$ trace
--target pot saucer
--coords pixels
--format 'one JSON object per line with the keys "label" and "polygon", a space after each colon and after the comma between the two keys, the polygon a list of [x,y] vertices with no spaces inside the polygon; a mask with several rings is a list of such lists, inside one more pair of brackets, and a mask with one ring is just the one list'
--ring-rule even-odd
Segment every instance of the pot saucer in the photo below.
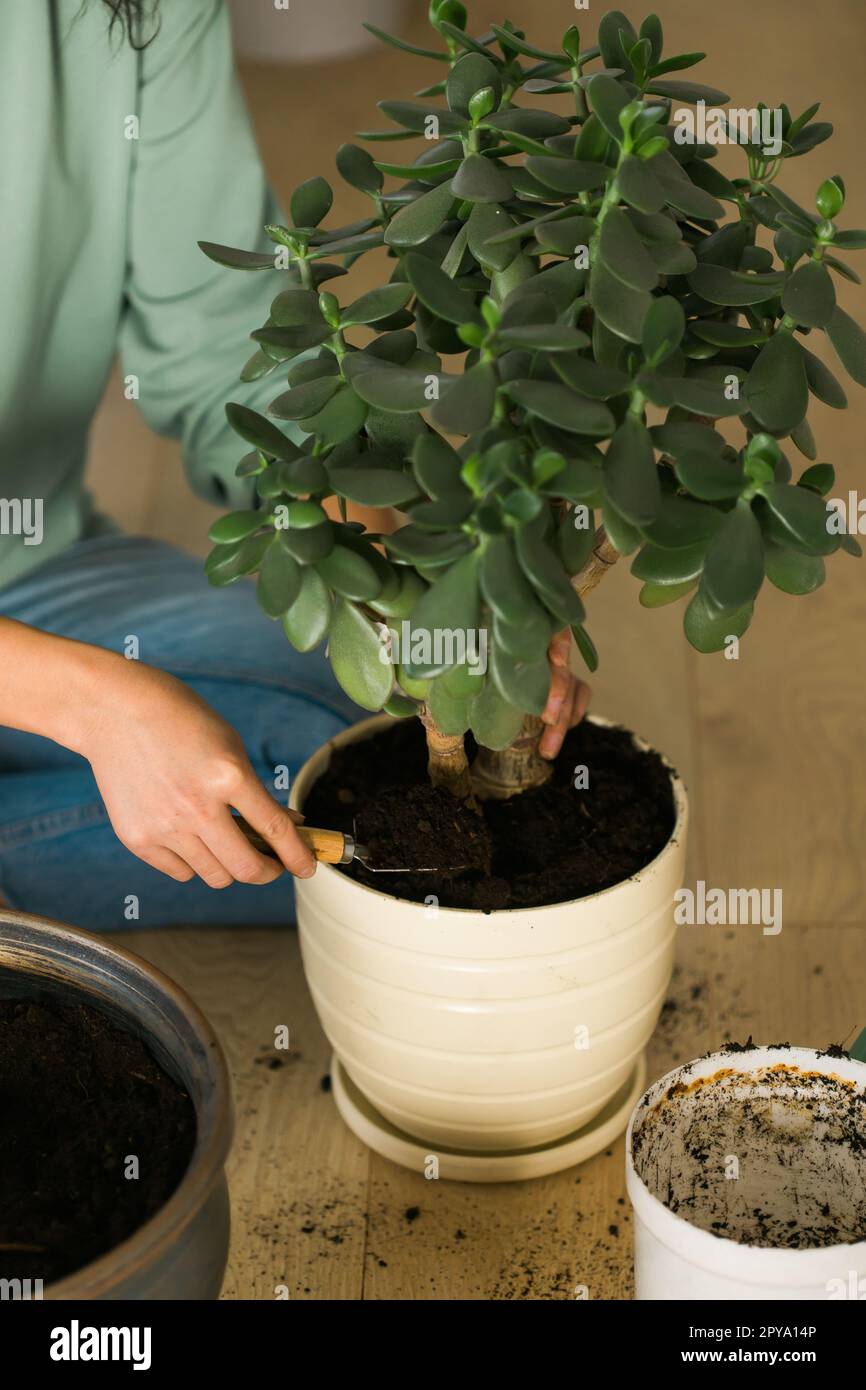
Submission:
{"label": "pot saucer", "polygon": [[540,1148],[493,1153],[451,1149],[439,1145],[425,1144],[400,1130],[381,1115],[359,1090],[335,1054],[331,1061],[332,1088],[339,1113],[352,1132],[375,1152],[396,1163],[423,1174],[430,1155],[435,1154],[439,1161],[439,1178],[467,1182],[513,1182],[552,1175],[589,1159],[609,1145],[625,1130],[629,1117],[645,1086],[646,1062],[642,1053],[624,1085],[586,1126]]}

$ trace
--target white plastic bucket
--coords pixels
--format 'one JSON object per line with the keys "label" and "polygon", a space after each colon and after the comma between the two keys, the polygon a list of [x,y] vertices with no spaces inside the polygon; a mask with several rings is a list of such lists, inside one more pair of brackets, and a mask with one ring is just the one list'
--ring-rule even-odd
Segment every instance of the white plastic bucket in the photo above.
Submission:
{"label": "white plastic bucket", "polygon": [[[866,1230],[866,1151],[844,1141],[847,1132],[866,1135],[866,1064],[801,1048],[756,1047],[742,1052],[717,1052],[666,1074],[647,1091],[633,1112],[626,1141],[627,1188],[635,1213],[635,1296],[641,1300],[823,1300],[866,1299],[866,1239],[851,1238]],[[816,1230],[836,1243],[812,1245]],[[806,1248],[784,1248],[788,1241],[799,1243]],[[714,1216],[720,1227],[710,1230]]]}
{"label": "white plastic bucket", "polygon": [[[688,805],[683,784],[672,774],[677,821],[670,840],[655,860],[630,879],[584,899],[537,908],[488,913],[426,906],[378,892],[325,865],[295,888],[304,969],[322,1025],[348,1075],[380,1114],[404,1133],[433,1144],[491,1154],[550,1144],[589,1123],[629,1079],[657,1022],[671,973],[674,947],[674,894],[683,880]],[[393,722],[386,716],[374,716],[342,734],[309,759],[296,778],[290,805],[301,809],[308,790],[327,767],[333,748],[373,735]]]}

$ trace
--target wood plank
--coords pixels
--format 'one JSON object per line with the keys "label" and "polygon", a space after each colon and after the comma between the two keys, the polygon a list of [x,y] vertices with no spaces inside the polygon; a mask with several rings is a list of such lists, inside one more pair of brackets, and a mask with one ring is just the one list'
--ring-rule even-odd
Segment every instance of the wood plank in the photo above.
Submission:
{"label": "wood plank", "polygon": [[[213,929],[118,933],[120,943],[146,957],[185,987],[210,1019],[226,1051],[235,1089],[236,1133],[228,1170],[232,1204],[232,1241],[223,1299],[275,1299],[277,1286],[286,1285],[291,1299],[358,1299],[361,1294],[366,1222],[368,1153],[342,1124],[331,1097],[320,1085],[329,1068],[330,1048],[319,1026],[303,976],[296,931]],[[274,1050],[274,1030],[282,1024],[289,1028],[291,1046],[288,1054]]]}

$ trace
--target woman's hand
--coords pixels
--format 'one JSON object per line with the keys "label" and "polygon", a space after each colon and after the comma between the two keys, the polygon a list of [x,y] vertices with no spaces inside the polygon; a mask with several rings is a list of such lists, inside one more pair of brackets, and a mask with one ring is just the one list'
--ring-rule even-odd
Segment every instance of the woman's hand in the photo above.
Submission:
{"label": "woman's hand", "polygon": [[[291,814],[271,797],[257,778],[236,732],[186,685],[162,671],[118,657],[104,670],[97,704],[77,748],[90,762],[114,830],[123,844],[145,862],[182,883],[197,876],[215,890],[235,882],[266,885],[286,870],[305,878],[315,873],[316,861],[299,837]],[[235,822],[229,808],[234,807],[273,848],[281,863],[256,852]]]}
{"label": "woman's hand", "polygon": [[541,718],[546,727],[539,742],[538,749],[541,756],[553,760],[560,750],[567,731],[583,719],[591,699],[591,688],[572,673],[569,666],[572,638],[570,630],[566,628],[554,636],[547,652],[551,668],[551,685],[547,704]]}

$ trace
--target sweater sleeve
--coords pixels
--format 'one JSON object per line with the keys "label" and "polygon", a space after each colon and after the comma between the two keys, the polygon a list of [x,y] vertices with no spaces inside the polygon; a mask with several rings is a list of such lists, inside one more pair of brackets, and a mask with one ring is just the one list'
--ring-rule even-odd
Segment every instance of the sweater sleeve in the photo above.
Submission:
{"label": "sweater sleeve", "polygon": [[232,431],[225,418],[225,401],[235,400],[261,410],[276,392],[272,378],[245,385],[238,380],[242,366],[255,349],[248,335],[267,320],[270,302],[284,285],[280,271],[243,272],[217,266],[200,251],[197,241],[207,240],[248,249],[273,249],[263,234],[263,225],[281,221],[281,214],[267,185],[233,64],[228,15],[224,0],[188,0],[160,7],[161,25],[156,38],[142,51],[139,88],[139,131],[130,191],[128,260],[120,336],[123,371],[138,377],[140,410],[153,429],[182,441],[185,466],[193,491],[213,503],[248,506],[252,483],[234,477],[235,466],[248,447]]}

